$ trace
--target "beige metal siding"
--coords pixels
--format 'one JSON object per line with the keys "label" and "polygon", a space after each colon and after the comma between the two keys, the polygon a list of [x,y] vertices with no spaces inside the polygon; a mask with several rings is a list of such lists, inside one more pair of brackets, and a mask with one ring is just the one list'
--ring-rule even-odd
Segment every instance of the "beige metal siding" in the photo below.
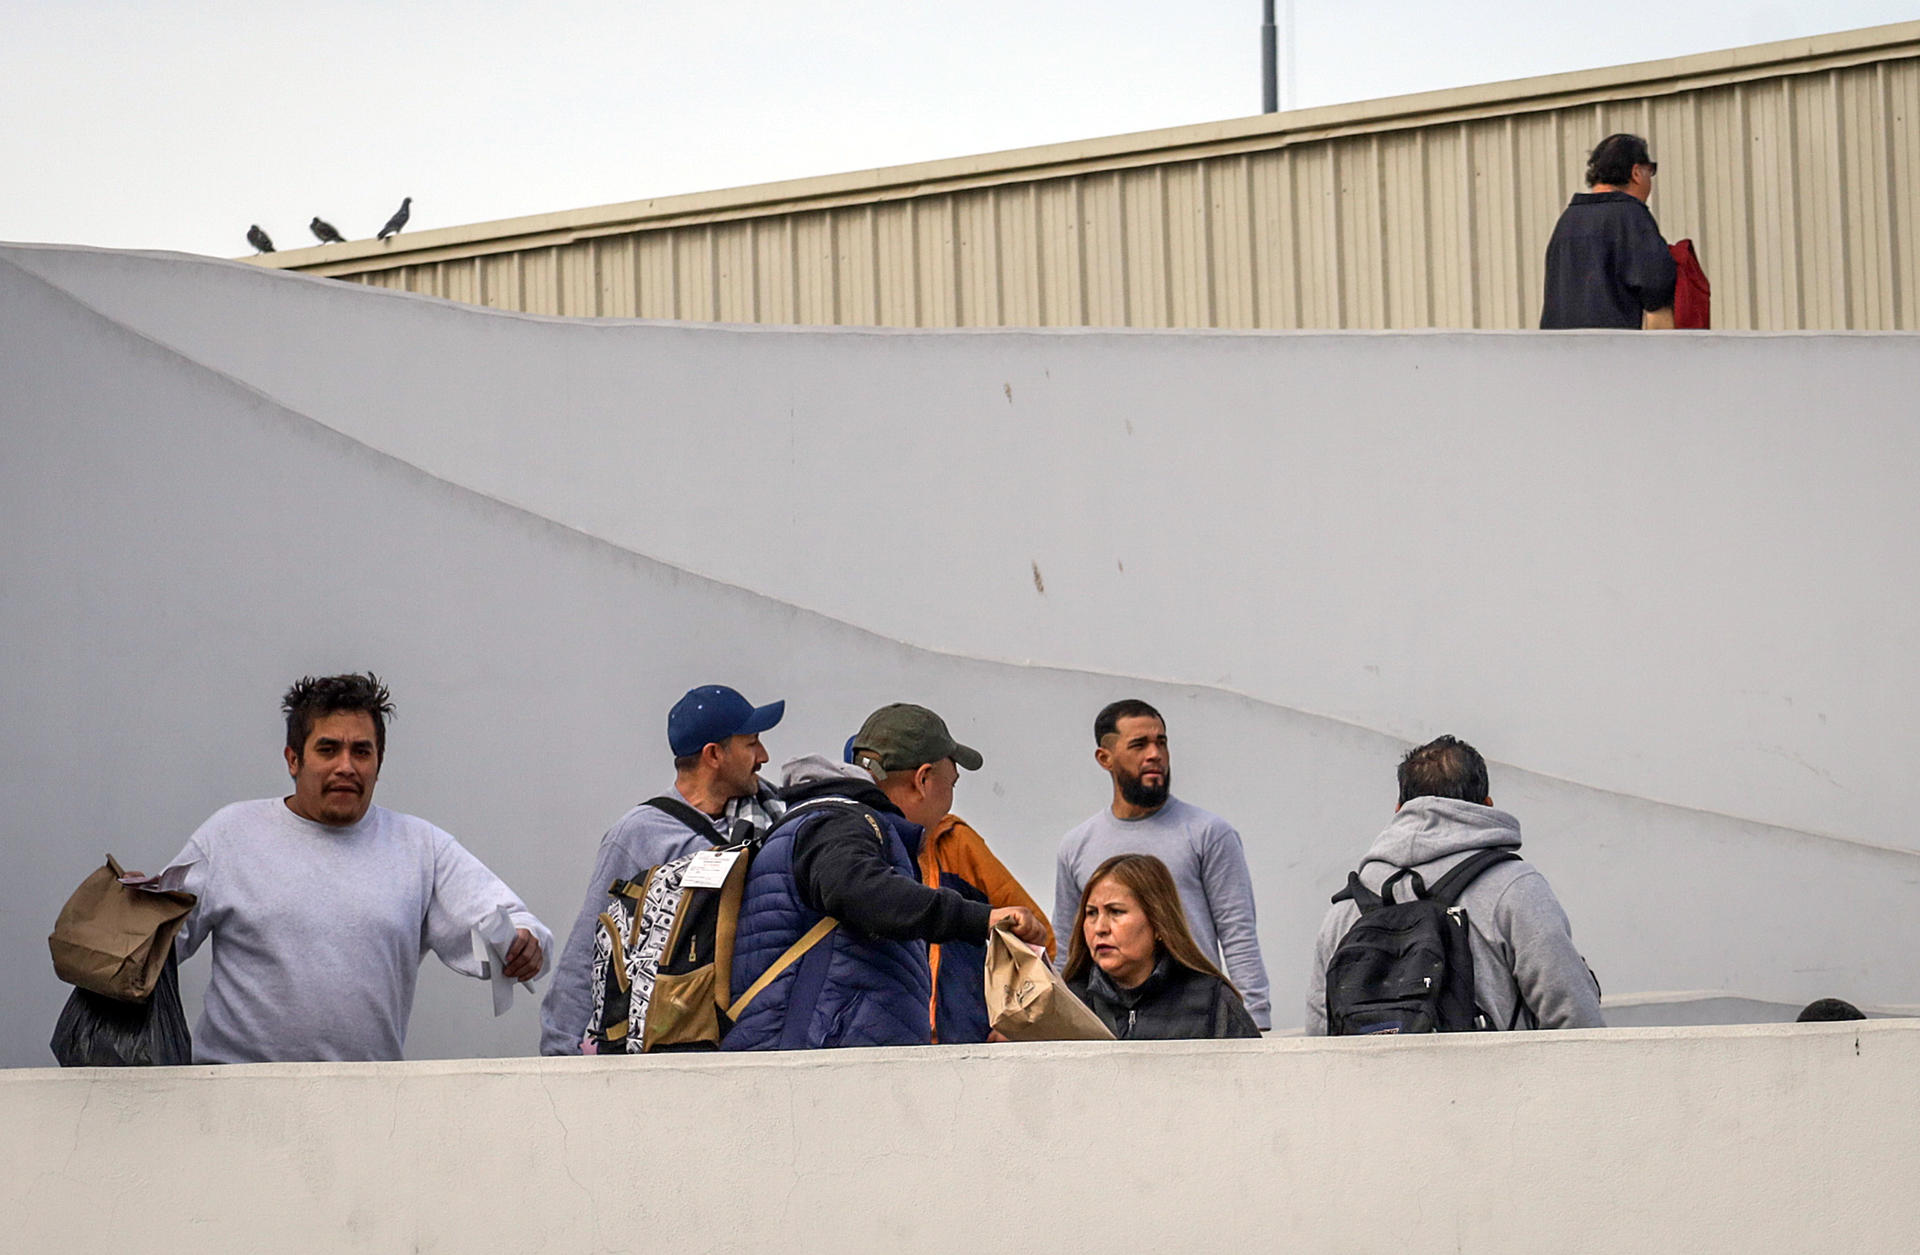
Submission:
{"label": "beige metal siding", "polygon": [[1620,129],[1646,134],[1662,165],[1652,206],[1668,239],[1693,238],[1714,287],[1715,326],[1736,329],[1920,329],[1920,22],[1665,62],[783,184],[567,213],[263,256],[255,261],[500,308],[548,314],[807,324],[1325,328],[1526,327],[1537,321],[1546,241],[1597,138]]}

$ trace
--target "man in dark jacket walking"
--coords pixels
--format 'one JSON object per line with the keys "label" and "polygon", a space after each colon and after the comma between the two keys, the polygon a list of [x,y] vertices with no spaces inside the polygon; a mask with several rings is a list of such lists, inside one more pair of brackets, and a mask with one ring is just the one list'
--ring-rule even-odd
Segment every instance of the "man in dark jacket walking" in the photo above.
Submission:
{"label": "man in dark jacket walking", "polygon": [[958,772],[982,766],[979,752],[954,740],[940,717],[923,707],[896,703],[873,713],[855,738],[852,765],[812,756],[787,765],[783,797],[790,809],[749,870],[735,941],[731,988],[746,991],[830,919],[838,922],[761,989],[722,1042],[725,1050],[810,1049],[823,1047],[930,1044],[932,981],[926,943],[959,941],[983,945],[992,926],[1003,925],[1034,945],[1045,944],[1049,928],[1036,912],[1020,906],[999,908],[921,883],[915,859],[926,828],[950,812]]}
{"label": "man in dark jacket walking", "polygon": [[1559,219],[1548,245],[1541,329],[1604,328],[1637,330],[1650,323],[1670,326],[1676,279],[1676,265],[1647,205],[1657,168],[1642,137],[1626,134],[1609,135],[1591,153],[1586,173],[1589,192],[1575,195]]}

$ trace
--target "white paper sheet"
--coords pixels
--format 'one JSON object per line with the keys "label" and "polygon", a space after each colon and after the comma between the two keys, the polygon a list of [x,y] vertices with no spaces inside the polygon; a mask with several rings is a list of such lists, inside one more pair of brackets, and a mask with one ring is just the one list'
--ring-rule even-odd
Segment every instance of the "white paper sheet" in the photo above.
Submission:
{"label": "white paper sheet", "polygon": [[505,975],[505,955],[512,946],[517,930],[505,906],[497,906],[471,929],[475,960],[491,986],[494,1016],[501,1016],[512,1005],[514,986],[519,983]]}
{"label": "white paper sheet", "polygon": [[127,874],[119,878],[121,884],[151,892],[166,892],[181,891],[185,889],[187,874],[197,861],[191,860],[185,863],[173,865],[154,875]]}

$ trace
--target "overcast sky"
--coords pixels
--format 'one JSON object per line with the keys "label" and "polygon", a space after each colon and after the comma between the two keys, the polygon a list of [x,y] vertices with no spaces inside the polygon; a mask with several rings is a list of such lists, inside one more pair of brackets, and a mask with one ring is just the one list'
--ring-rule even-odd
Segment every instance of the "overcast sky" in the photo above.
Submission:
{"label": "overcast sky", "polygon": [[[0,238],[243,254],[247,224],[259,222],[284,249],[313,243],[305,224],[318,213],[353,238],[371,235],[407,194],[419,229],[1243,116],[1260,110],[1259,0],[961,0],[944,6],[904,0],[702,0],[696,3],[464,0],[357,1],[0,0]],[[1563,8],[1531,0],[1295,0],[1292,104],[1309,106],[1638,61],[1920,18],[1917,0],[1829,0],[1822,4],[1720,0],[1618,0]]]}

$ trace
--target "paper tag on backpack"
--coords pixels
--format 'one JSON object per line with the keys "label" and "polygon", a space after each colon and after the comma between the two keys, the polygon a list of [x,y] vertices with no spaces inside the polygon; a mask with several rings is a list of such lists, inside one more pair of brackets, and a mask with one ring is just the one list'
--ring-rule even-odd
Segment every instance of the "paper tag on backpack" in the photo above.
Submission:
{"label": "paper tag on backpack", "polygon": [[743,852],[738,850],[727,851],[711,850],[696,853],[692,856],[681,883],[681,889],[701,888],[716,889],[722,888],[734,862]]}

